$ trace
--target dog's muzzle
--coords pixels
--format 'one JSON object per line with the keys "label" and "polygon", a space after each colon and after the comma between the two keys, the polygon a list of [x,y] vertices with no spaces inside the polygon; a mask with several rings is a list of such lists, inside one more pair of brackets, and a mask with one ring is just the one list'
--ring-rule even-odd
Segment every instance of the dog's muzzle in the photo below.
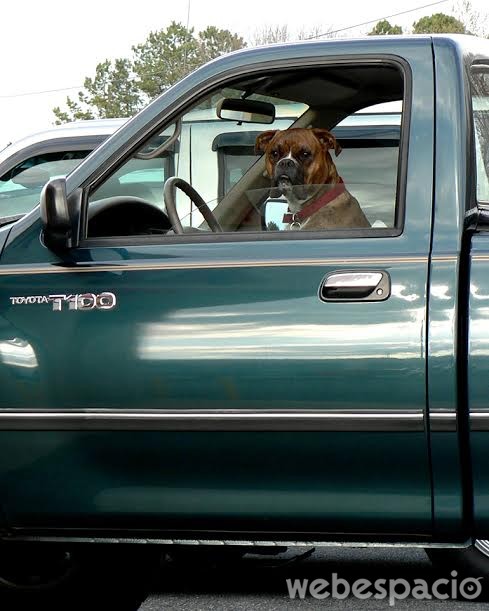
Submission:
{"label": "dog's muzzle", "polygon": [[282,158],[276,165],[274,171],[274,179],[278,185],[281,181],[289,181],[292,185],[303,184],[303,172],[299,163],[294,159],[290,157]]}
{"label": "dog's muzzle", "polygon": [[273,173],[274,185],[283,191],[289,189],[294,186],[304,184],[304,173],[299,163],[291,157],[283,157],[277,164]]}
{"label": "dog's muzzle", "polygon": [[296,160],[290,157],[286,157],[281,159],[276,165],[274,169],[273,182],[273,186],[281,195],[285,195],[292,189],[296,190],[298,187],[302,192],[302,186],[304,183],[304,173],[302,168]]}

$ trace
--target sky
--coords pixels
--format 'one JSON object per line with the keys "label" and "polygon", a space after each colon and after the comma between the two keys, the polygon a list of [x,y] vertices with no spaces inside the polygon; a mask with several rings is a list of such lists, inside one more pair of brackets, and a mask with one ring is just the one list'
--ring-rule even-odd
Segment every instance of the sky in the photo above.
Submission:
{"label": "sky", "polygon": [[[61,0],[19,0],[2,4],[0,46],[1,67],[0,108],[0,150],[9,142],[34,132],[49,128],[54,123],[53,106],[63,105],[67,95],[75,97],[86,76],[93,76],[97,63],[109,58],[131,56],[131,46],[144,41],[150,31],[166,28],[173,20],[186,24],[189,15],[189,25],[198,31],[209,25],[230,29],[250,41],[257,29],[268,26],[287,25],[289,31],[319,29],[323,31],[350,26],[428,4],[431,0],[371,0],[365,3],[354,0],[342,0],[338,3],[321,0],[285,0],[266,2],[262,0],[245,0],[241,3],[231,0],[190,0],[190,11],[188,15],[188,0],[141,0],[137,2],[121,0],[86,0],[77,3]],[[422,16],[438,12],[451,12],[452,0],[389,20],[406,28]],[[470,0],[474,9],[489,14],[486,0]],[[372,25],[349,30],[342,35],[359,35],[371,29]]]}

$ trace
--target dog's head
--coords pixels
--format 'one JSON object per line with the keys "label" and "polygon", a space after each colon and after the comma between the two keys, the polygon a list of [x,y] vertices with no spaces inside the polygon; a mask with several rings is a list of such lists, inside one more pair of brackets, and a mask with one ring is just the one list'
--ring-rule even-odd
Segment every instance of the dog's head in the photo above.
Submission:
{"label": "dog's head", "polygon": [[266,131],[258,136],[255,143],[255,153],[266,153],[266,169],[272,181],[272,188],[285,195],[293,188],[297,192],[298,196],[305,199],[308,195],[307,185],[337,184],[339,178],[334,163],[328,150],[334,150],[336,157],[341,152],[341,148],[336,139],[328,130],[318,128],[310,129],[292,128],[285,131],[275,130]]}

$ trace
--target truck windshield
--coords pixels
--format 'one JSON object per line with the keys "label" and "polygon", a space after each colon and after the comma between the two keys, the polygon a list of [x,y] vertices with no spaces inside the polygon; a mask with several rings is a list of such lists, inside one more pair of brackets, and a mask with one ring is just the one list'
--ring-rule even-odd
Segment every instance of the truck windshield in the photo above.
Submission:
{"label": "truck windshield", "polygon": [[75,151],[61,151],[34,156],[24,160],[13,167],[0,178],[0,219],[12,217],[16,218],[31,211],[39,202],[40,194],[45,183],[52,178],[65,176],[73,170],[90,151],[85,149]]}

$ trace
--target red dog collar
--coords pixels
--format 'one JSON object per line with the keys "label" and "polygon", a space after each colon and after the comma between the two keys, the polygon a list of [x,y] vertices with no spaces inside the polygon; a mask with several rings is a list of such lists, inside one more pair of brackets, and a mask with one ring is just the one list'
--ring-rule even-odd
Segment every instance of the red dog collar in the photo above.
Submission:
{"label": "red dog collar", "polygon": [[342,193],[345,191],[345,185],[343,179],[339,176],[339,182],[333,188],[329,190],[321,197],[315,201],[309,204],[296,213],[287,212],[283,217],[283,223],[298,223],[300,226],[300,223],[311,216],[323,207],[335,199]]}

